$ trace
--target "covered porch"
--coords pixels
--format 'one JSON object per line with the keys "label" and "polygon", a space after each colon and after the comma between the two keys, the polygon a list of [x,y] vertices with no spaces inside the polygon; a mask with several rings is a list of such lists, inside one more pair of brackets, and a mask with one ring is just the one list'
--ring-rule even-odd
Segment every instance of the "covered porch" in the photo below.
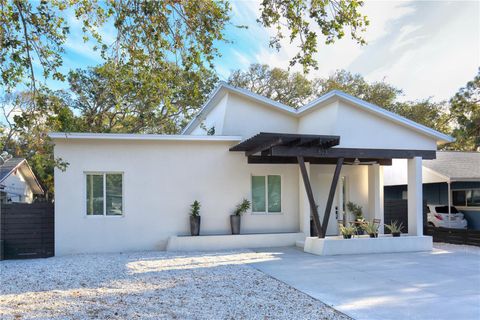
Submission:
{"label": "covered porch", "polygon": [[[249,164],[298,164],[299,172],[299,229],[305,236],[304,251],[322,255],[417,251],[431,250],[432,245],[431,237],[423,236],[422,159],[435,159],[435,151],[427,150],[348,148],[339,148],[341,136],[274,133],[261,132],[229,149],[234,152],[244,152]],[[382,235],[385,223],[392,223],[384,220],[383,200],[383,166],[391,165],[393,159],[408,159],[408,223],[401,238],[394,238],[389,235]],[[363,198],[365,218],[370,221],[374,219],[380,220],[379,238],[370,238],[363,236],[352,239],[344,239],[338,236],[338,220],[349,222],[353,219],[344,208],[348,199]],[[317,236],[311,237],[310,231],[311,219]]]}

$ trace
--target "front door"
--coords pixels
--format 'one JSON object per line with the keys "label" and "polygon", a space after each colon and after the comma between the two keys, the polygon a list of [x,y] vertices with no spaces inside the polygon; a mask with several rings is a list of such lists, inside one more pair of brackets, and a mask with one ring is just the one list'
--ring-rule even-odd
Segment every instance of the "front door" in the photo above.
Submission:
{"label": "front door", "polygon": [[[339,235],[338,220],[342,220],[344,216],[345,211],[346,195],[346,179],[343,175],[339,179],[334,197],[330,214],[329,223],[328,221],[326,236],[332,236]],[[321,198],[328,199],[329,188],[325,196]],[[326,206],[326,200],[323,207],[324,209]],[[323,217],[323,212],[319,214]],[[330,185],[331,183],[331,177],[330,179]]]}

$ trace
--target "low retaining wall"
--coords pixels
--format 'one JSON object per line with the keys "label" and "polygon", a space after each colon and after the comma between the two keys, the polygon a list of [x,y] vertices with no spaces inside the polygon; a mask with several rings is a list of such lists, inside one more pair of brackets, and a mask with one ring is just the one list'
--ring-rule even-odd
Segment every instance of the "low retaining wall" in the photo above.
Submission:
{"label": "low retaining wall", "polygon": [[173,236],[169,238],[166,250],[169,251],[207,251],[233,249],[258,248],[272,247],[293,246],[295,245],[296,241],[305,239],[304,233],[271,233],[269,234],[252,234],[230,235],[210,235],[194,236]]}
{"label": "low retaining wall", "polygon": [[324,238],[310,237],[306,238],[305,242],[304,251],[310,253],[318,255],[335,255],[358,254],[384,253],[405,252],[432,251],[432,237],[428,236],[409,236],[393,237],[389,235],[381,236],[377,238],[361,237],[350,239],[344,239],[340,237],[330,237]]}

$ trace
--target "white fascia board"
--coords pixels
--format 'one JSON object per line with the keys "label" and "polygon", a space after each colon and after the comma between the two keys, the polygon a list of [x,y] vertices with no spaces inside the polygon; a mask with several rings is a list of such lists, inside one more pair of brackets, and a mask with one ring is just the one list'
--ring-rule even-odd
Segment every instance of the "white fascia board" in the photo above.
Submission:
{"label": "white fascia board", "polygon": [[360,99],[338,90],[333,90],[306,105],[298,110],[298,114],[301,115],[313,108],[333,97],[337,97],[345,101],[349,102],[388,120],[390,120],[399,124],[415,130],[420,133],[425,134],[443,142],[452,142],[456,140],[452,137],[420,124],[396,114],[385,109]]}
{"label": "white fascia board", "polygon": [[147,134],[137,134],[103,133],[78,133],[56,132],[47,134],[52,140],[67,140],[71,139],[84,140],[132,140],[155,141],[230,141],[241,141],[243,137],[237,136],[214,136],[180,135]]}

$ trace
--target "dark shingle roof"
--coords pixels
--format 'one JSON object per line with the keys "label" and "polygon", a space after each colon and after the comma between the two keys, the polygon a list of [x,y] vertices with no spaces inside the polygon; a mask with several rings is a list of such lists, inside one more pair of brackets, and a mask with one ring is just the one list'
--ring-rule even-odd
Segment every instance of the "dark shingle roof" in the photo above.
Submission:
{"label": "dark shingle roof", "polygon": [[438,151],[436,160],[423,160],[423,166],[428,168],[442,175],[452,179],[480,179],[480,152],[470,152],[448,151]]}

